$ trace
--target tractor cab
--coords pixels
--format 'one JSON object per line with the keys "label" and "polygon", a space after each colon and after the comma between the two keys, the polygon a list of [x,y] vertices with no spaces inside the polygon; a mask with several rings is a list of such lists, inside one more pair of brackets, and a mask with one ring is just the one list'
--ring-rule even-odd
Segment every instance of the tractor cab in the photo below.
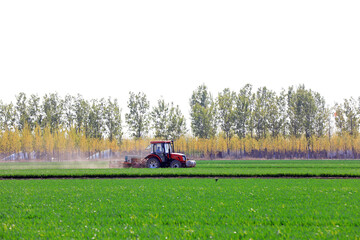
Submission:
{"label": "tractor cab", "polygon": [[161,159],[162,162],[166,162],[172,158],[170,157],[173,152],[173,141],[154,141],[146,148],[148,149],[152,152],[150,153],[156,155]]}
{"label": "tractor cab", "polygon": [[150,154],[146,157],[147,161],[146,165],[150,168],[167,167],[177,168],[186,167],[194,167],[197,163],[194,161],[187,160],[185,155],[180,153],[174,153],[174,145],[173,141],[167,140],[166,141],[162,140],[157,141],[151,141],[147,149],[150,150]]}

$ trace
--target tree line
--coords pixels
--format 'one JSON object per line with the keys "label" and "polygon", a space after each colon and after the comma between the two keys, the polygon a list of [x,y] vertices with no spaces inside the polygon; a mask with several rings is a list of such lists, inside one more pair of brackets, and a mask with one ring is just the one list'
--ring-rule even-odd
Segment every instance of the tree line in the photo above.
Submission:
{"label": "tree line", "polygon": [[[0,101],[0,155],[1,159],[7,156],[21,151],[31,158],[61,158],[88,157],[94,154],[108,149],[114,152],[119,151],[124,143],[123,134],[124,136],[121,112],[117,99],[96,99],[86,100],[80,95],[75,96],[67,95],[62,99],[57,93],[45,94],[42,98],[34,94],[29,97],[24,93],[19,93],[16,97],[16,102],[7,104]],[[150,104],[145,94],[130,92],[128,103],[129,113],[125,114],[125,121],[128,127],[131,137],[137,140],[147,137],[153,128],[155,138],[176,139],[183,135],[187,132],[185,118],[181,112],[180,108],[172,103],[168,103],[163,99],[159,99],[157,105],[150,109]]]}
{"label": "tree line", "polygon": [[[247,84],[237,92],[232,91],[227,87],[214,98],[205,85],[199,86],[193,93],[190,101],[191,109],[191,126],[195,137],[202,139],[211,139],[220,134],[224,135],[224,140],[226,144],[226,153],[230,155],[230,151],[234,151],[234,146],[231,146],[234,135],[240,143],[236,145],[235,149],[240,150],[242,154],[247,153],[255,157],[261,157],[268,154],[272,157],[274,152],[281,152],[282,147],[278,145],[275,150],[272,143],[281,141],[288,146],[296,144],[303,147],[289,147],[281,154],[290,157],[319,156],[318,152],[322,152],[321,156],[327,158],[336,152],[351,157],[357,156],[359,140],[358,142],[360,118],[360,96],[357,100],[353,98],[345,99],[343,103],[338,103],[333,106],[328,106],[323,96],[319,93],[300,85],[296,87],[292,86],[277,93],[263,86],[253,91],[252,85]],[[253,147],[248,148],[244,142],[252,142]]]}
{"label": "tree line", "polygon": [[[277,93],[265,87],[255,89],[248,83],[236,92],[226,87],[214,97],[204,83],[194,90],[189,100],[191,133],[186,127],[186,120],[178,105],[159,99],[152,108],[145,93],[130,93],[127,103],[128,111],[125,115],[125,120],[131,139],[124,138],[124,125],[120,108],[117,99],[96,99],[86,100],[81,95],[60,97],[57,93],[45,94],[42,98],[35,94],[28,96],[24,93],[17,94],[15,103],[3,103],[0,99],[0,153],[2,157],[18,152],[35,153],[35,158],[71,158],[75,156],[84,157],[109,149],[114,152],[124,151],[126,152],[139,151],[139,142],[150,137],[161,139],[176,139],[183,151],[198,157],[210,156],[227,157],[271,157],[279,158],[287,154],[291,157],[308,157],[314,155],[325,158],[336,152],[348,150],[353,156],[357,156],[360,116],[360,99],[350,98],[329,107],[320,93],[307,89],[304,85],[292,86]],[[286,148],[275,144],[281,142],[287,146],[304,146],[299,148],[290,147]],[[193,148],[202,142],[204,147]]]}
{"label": "tree line", "polygon": [[277,138],[278,136],[299,138],[303,136],[307,139],[309,146],[312,136],[323,137],[327,132],[331,130],[331,109],[326,106],[325,100],[319,93],[306,89],[304,85],[293,87],[283,90],[278,94],[264,87],[259,88],[255,91],[252,90],[252,86],[247,84],[237,93],[226,88],[214,99],[205,85],[200,86],[193,94],[191,100],[191,125],[194,132],[194,136],[207,139],[216,135],[218,127],[225,134],[228,147],[232,137],[236,134],[240,140],[249,136],[258,140],[268,137]]}

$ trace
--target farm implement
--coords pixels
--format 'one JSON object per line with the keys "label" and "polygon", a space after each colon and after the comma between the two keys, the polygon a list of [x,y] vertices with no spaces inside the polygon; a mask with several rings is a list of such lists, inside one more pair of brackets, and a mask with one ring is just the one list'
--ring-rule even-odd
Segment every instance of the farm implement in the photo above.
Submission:
{"label": "farm implement", "polygon": [[108,164],[110,168],[127,168],[131,167],[136,168],[164,168],[168,167],[173,168],[187,168],[196,166],[196,161],[192,160],[188,160],[184,154],[180,153],[174,153],[174,145],[173,141],[168,140],[164,141],[163,139],[158,141],[151,141],[149,146],[145,149],[150,150],[150,152],[147,156],[143,158],[139,156],[125,156],[125,161],[112,161]]}

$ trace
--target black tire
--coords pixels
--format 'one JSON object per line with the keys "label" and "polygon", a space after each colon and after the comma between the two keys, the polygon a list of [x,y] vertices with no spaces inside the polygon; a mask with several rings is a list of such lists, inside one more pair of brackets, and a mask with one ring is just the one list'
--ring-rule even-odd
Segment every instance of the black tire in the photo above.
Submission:
{"label": "black tire", "polygon": [[158,159],[154,158],[151,158],[147,160],[146,165],[147,168],[160,168],[160,161]]}
{"label": "black tire", "polygon": [[181,168],[182,166],[181,162],[177,160],[173,160],[172,162],[171,160],[170,167],[173,168]]}

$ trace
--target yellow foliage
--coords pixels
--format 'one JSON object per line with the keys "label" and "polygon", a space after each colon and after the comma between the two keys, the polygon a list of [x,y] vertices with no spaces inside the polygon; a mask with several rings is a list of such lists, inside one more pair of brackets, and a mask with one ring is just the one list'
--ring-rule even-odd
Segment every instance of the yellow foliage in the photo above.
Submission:
{"label": "yellow foliage", "polygon": [[110,148],[112,152],[117,152],[119,149],[117,142],[117,141],[118,140],[114,139],[110,142],[109,143],[109,148]]}
{"label": "yellow foliage", "polygon": [[244,146],[245,152],[249,153],[253,150],[251,142],[251,139],[253,138],[247,137],[244,139]]}
{"label": "yellow foliage", "polygon": [[244,141],[245,150],[248,154],[249,153],[253,150],[259,150],[259,142],[254,138],[249,137],[251,136],[247,136]]}
{"label": "yellow foliage", "polygon": [[358,135],[354,138],[354,142],[353,144],[354,150],[358,153],[360,153],[360,135]]}
{"label": "yellow foliage", "polygon": [[58,152],[60,154],[64,154],[66,151],[66,143],[65,132],[60,130],[61,131],[57,131],[54,135],[54,150]]}
{"label": "yellow foliage", "polygon": [[39,125],[36,125],[34,132],[33,145],[33,150],[38,153],[40,153],[40,154],[44,152],[43,139],[42,133],[41,129]]}
{"label": "yellow foliage", "polygon": [[15,153],[20,152],[21,148],[21,137],[19,132],[17,128],[16,127],[14,131],[10,131],[9,138],[9,145],[10,153]]}
{"label": "yellow foliage", "polygon": [[21,147],[22,151],[28,153],[32,152],[33,148],[32,143],[33,137],[32,135],[29,127],[28,124],[25,124],[24,128],[21,135]]}
{"label": "yellow foliage", "polygon": [[4,153],[8,154],[9,152],[9,131],[5,131],[0,133],[0,153]]}
{"label": "yellow foliage", "polygon": [[266,144],[266,138],[262,138],[257,141],[258,143],[258,150],[263,151],[265,150],[267,142]]}
{"label": "yellow foliage", "polygon": [[45,127],[44,131],[43,140],[43,147],[44,151],[48,154],[53,154],[54,146],[54,140],[49,127]]}
{"label": "yellow foliage", "polygon": [[332,151],[340,150],[344,150],[343,149],[342,147],[343,147],[342,143],[341,138],[338,134],[335,134],[331,139],[331,145]]}
{"label": "yellow foliage", "polygon": [[[209,152],[212,154],[216,154],[220,148],[219,148],[217,140],[215,137],[210,138],[212,139],[208,139],[209,145]],[[225,144],[225,150],[226,148],[226,142]]]}
{"label": "yellow foliage", "polygon": [[299,140],[299,151],[302,152],[306,152],[307,150],[308,142],[305,136],[301,136],[301,138]]}
{"label": "yellow foliage", "polygon": [[75,152],[76,148],[78,148],[79,140],[77,133],[76,135],[76,130],[73,126],[68,132],[67,130],[66,137],[67,135],[66,142],[66,150],[68,153],[72,153]]}
{"label": "yellow foliage", "polygon": [[187,143],[185,137],[186,136],[182,136],[178,139],[177,139],[175,143],[174,142],[175,151],[180,152],[186,152],[187,150]]}
{"label": "yellow foliage", "polygon": [[87,153],[89,151],[89,147],[88,140],[83,132],[80,132],[79,145],[80,151],[83,153]]}
{"label": "yellow foliage", "polygon": [[212,149],[214,153],[215,151],[216,153],[216,150],[223,152],[227,152],[227,145],[226,140],[223,136],[219,136],[218,139],[218,146],[217,148],[219,149]]}
{"label": "yellow foliage", "polygon": [[285,153],[285,151],[289,151],[290,150],[289,147],[289,141],[282,136],[278,136],[276,139],[276,146],[274,150],[275,151],[279,151],[281,153]]}
{"label": "yellow foliage", "polygon": [[321,140],[321,145],[320,149],[321,151],[325,150],[328,151],[332,150],[330,148],[330,141],[328,137],[322,137]]}
{"label": "yellow foliage", "polygon": [[[59,130],[51,134],[49,126],[42,129],[37,125],[32,133],[28,125],[20,132],[15,128],[4,130],[0,132],[0,153],[3,156],[22,151],[27,153],[35,151],[39,157],[43,152],[50,158],[54,153],[65,156],[70,153],[77,153],[84,157],[94,153],[110,149],[114,152],[121,151],[139,153],[143,154],[145,149],[149,144],[152,139],[147,138],[135,139],[123,139],[120,145],[115,139],[112,141],[102,138],[87,138],[84,133],[73,128],[66,130]],[[229,150],[234,153],[238,153],[245,150],[248,154],[254,150],[263,151],[284,153],[297,152],[306,153],[308,150],[308,140],[304,135],[299,138],[279,136],[274,138],[269,136],[258,140],[249,136],[241,139],[235,135],[227,141],[224,134],[220,134],[215,137],[209,139],[205,139],[187,136],[183,136],[175,141],[175,151],[188,154],[193,157],[208,156]],[[312,136],[309,141],[310,150],[319,153],[325,151],[330,152],[353,150],[360,154],[360,135],[353,136],[344,132],[342,135],[335,134],[329,138],[329,136],[319,137]]]}
{"label": "yellow foliage", "polygon": [[351,150],[352,148],[352,136],[351,138],[350,134],[346,133],[344,133],[342,137],[343,141],[343,149],[346,150]]}
{"label": "yellow foliage", "polygon": [[320,139],[318,137],[314,136],[312,136],[310,140],[311,144],[311,147],[314,152],[320,152],[321,148],[320,150]]}
{"label": "yellow foliage", "polygon": [[233,137],[232,137],[230,141],[230,151],[237,151],[243,149],[242,144],[240,140],[237,135]]}

